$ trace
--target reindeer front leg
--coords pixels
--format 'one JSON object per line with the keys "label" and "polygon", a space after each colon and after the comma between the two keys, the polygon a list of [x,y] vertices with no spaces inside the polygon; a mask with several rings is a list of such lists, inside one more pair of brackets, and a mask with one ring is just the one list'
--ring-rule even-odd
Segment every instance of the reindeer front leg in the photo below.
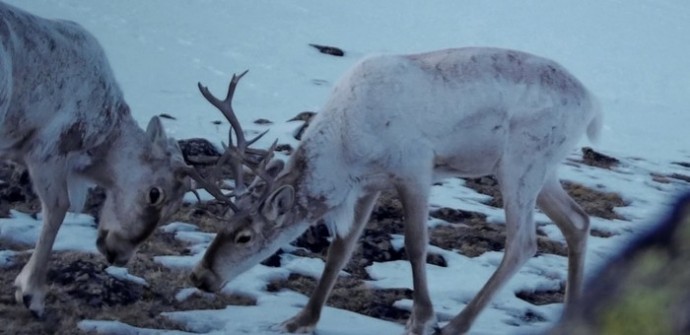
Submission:
{"label": "reindeer front leg", "polygon": [[43,223],[42,229],[34,250],[30,259],[15,280],[14,284],[16,288],[15,297],[18,303],[22,303],[37,317],[41,318],[44,313],[44,302],[47,289],[46,284],[48,263],[56,236],[69,207],[67,188],[64,178],[58,178],[54,175],[48,176],[54,170],[42,167],[40,171],[28,169],[33,180],[35,191],[41,200]]}
{"label": "reindeer front leg", "polygon": [[312,333],[320,317],[321,311],[338,277],[339,273],[349,260],[355,245],[367,222],[379,193],[377,193],[366,196],[359,200],[357,205],[354,222],[348,234],[344,237],[336,236],[329,248],[325,268],[319,281],[307,304],[297,315],[283,323],[282,327],[287,331],[293,333]]}

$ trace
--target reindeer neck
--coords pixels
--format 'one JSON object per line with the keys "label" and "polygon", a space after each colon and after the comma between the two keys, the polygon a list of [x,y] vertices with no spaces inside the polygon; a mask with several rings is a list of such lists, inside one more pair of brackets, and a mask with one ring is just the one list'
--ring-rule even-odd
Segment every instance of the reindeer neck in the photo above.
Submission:
{"label": "reindeer neck", "polygon": [[343,168],[344,164],[338,150],[340,146],[330,141],[327,145],[323,145],[324,139],[312,136],[305,139],[293,154],[288,162],[286,170],[289,183],[295,188],[297,203],[305,219],[313,223],[326,218],[335,210],[347,205],[356,186],[347,170]]}
{"label": "reindeer neck", "polygon": [[150,148],[149,142],[143,129],[140,128],[131,116],[127,114],[119,120],[118,124],[114,127],[111,132],[102,143],[90,149],[88,153],[91,159],[91,164],[84,172],[88,178],[100,186],[107,188],[111,187],[118,182],[118,179],[129,170],[136,168],[141,156]]}

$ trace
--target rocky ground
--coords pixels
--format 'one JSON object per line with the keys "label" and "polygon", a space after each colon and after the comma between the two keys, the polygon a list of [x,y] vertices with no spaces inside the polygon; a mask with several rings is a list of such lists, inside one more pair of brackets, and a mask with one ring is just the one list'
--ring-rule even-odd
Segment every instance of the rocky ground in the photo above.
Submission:
{"label": "rocky ground", "polygon": [[[153,261],[153,257],[159,255],[178,255],[188,253],[187,246],[169,234],[159,230],[141,248],[136,256],[128,265],[129,273],[144,278],[151,286],[144,286],[112,277],[103,270],[108,266],[101,255],[73,252],[53,252],[49,273],[50,293],[47,299],[47,315],[44,320],[37,320],[20,305],[14,302],[13,280],[30,255],[23,252],[11,266],[0,271],[0,333],[15,334],[63,334],[80,333],[75,324],[84,319],[102,319],[117,320],[137,326],[176,329],[183,328],[160,316],[160,312],[195,309],[217,309],[229,304],[254,304],[252,299],[240,296],[218,296],[198,295],[179,303],[174,297],[179,289],[190,286],[185,272],[167,268]],[[404,250],[395,250],[391,244],[390,233],[401,234],[403,221],[401,206],[394,194],[385,193],[379,201],[354,255],[345,269],[353,275],[339,280],[328,303],[332,306],[384,319],[404,323],[409,313],[392,306],[393,302],[402,298],[411,298],[411,291],[406,289],[384,290],[364,289],[363,280],[369,279],[365,267],[373,263],[406,259]],[[448,221],[452,224],[431,228],[431,244],[454,250],[469,257],[476,257],[487,251],[495,251],[504,249],[505,226],[488,223],[484,214],[442,207],[431,212],[431,216]],[[30,187],[29,175],[7,164],[0,166],[0,180],[10,181],[0,184],[0,217],[8,217],[10,209],[35,214],[40,210],[40,205]],[[565,181],[565,188],[591,216],[623,219],[613,212],[613,208],[628,205],[618,194],[603,192]],[[217,232],[222,224],[215,216],[224,210],[218,202],[211,201],[197,204],[186,204],[173,219],[198,225],[202,231]],[[300,247],[296,252],[303,256],[325,258],[327,250],[326,229],[316,225],[293,243]],[[295,274],[285,280],[271,282],[267,290],[291,289],[308,295],[316,284],[315,279]],[[492,197],[490,205],[500,207],[501,202],[495,179],[485,177],[467,180],[467,185]],[[557,291],[535,292],[520,292],[518,297],[534,304],[546,304],[562,302],[564,287]],[[575,164],[587,164],[606,168],[615,163],[615,159],[585,150],[581,161],[571,162]],[[559,242],[548,239],[545,234],[539,233],[539,253],[566,254],[565,247]],[[183,142],[183,150],[190,156],[197,154],[214,154],[200,142]],[[85,211],[95,216],[103,199],[103,192],[93,191],[90,196]],[[0,240],[0,250],[28,250],[33,247]],[[446,261],[439,255],[429,254],[428,263],[444,266]],[[270,266],[280,266],[279,257],[271,257],[263,263]],[[606,237],[606,233],[594,230],[591,234]],[[535,315],[524,315],[527,320]]]}

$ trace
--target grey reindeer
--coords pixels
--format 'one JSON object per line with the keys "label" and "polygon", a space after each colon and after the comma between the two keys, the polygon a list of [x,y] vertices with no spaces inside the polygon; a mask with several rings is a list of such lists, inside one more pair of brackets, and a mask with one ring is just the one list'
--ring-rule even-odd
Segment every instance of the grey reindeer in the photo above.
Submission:
{"label": "grey reindeer", "polygon": [[[586,134],[592,139],[598,136],[602,123],[602,116],[595,98],[578,79],[554,61],[519,51],[493,48],[458,48],[408,55],[369,56],[350,69],[334,87],[330,97],[306,131],[299,146],[284,164],[279,159],[254,170],[260,177],[237,201],[238,212],[212,242],[190,277],[197,287],[216,292],[228,282],[300,235],[322,219],[335,234],[320,281],[304,309],[281,325],[286,332],[309,333],[314,331],[324,304],[343,266],[347,263],[380,192],[386,188],[394,188],[400,196],[405,216],[405,247],[412,269],[414,302],[405,335],[427,335],[433,333],[437,323],[427,285],[426,262],[428,199],[432,183],[441,178],[496,175],[503,198],[507,230],[505,254],[498,268],[475,297],[438,332],[444,335],[467,333],[474,321],[496,293],[537,251],[536,227],[533,215],[537,205],[564,233],[568,248],[566,307],[580,294],[583,279],[585,251],[590,224],[588,216],[562,188],[557,173],[559,164]],[[226,106],[215,104],[224,113],[232,113],[228,100]],[[242,150],[230,148],[237,160],[242,160]]]}
{"label": "grey reindeer", "polygon": [[50,253],[58,231],[69,208],[79,209],[83,206],[89,186],[94,184],[105,188],[107,197],[100,214],[97,247],[110,263],[125,265],[141,243],[179,208],[184,194],[191,188],[192,178],[204,183],[197,171],[185,164],[182,153],[176,141],[166,135],[158,117],[152,117],[145,132],[137,125],[118,85],[103,50],[95,37],[75,22],[45,19],[0,2],[0,158],[26,167],[42,206],[43,226],[31,258],[15,280],[16,291],[15,298],[37,316],[42,317],[47,290],[46,278]]}

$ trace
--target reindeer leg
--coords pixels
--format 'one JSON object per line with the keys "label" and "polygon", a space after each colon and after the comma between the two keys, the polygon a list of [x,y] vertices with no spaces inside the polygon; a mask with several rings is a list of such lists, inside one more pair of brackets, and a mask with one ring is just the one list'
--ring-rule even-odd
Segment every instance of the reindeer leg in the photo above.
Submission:
{"label": "reindeer leg", "polygon": [[42,318],[44,311],[44,302],[47,289],[46,282],[48,264],[55,238],[69,207],[67,188],[63,178],[57,178],[53,175],[48,176],[53,170],[42,166],[41,171],[30,169],[30,174],[33,180],[34,188],[41,201],[43,220],[42,229],[34,250],[29,260],[15,280],[14,284],[16,288],[15,297],[18,303],[22,303],[37,317]]}
{"label": "reindeer leg", "polygon": [[590,224],[588,215],[584,211],[563,189],[558,179],[554,176],[547,181],[547,182],[537,198],[537,204],[542,210],[558,227],[564,235],[568,248],[568,269],[567,286],[565,298],[566,311],[574,299],[578,299],[583,284],[585,253]]}
{"label": "reindeer leg", "polygon": [[413,305],[412,312],[406,326],[406,335],[423,335],[432,333],[437,324],[428,288],[426,269],[426,249],[428,242],[428,198],[431,182],[426,178],[420,176],[398,186],[398,191],[403,205],[405,216],[405,250],[412,268],[413,286]]}
{"label": "reindeer leg", "polygon": [[[441,331],[441,335],[454,335],[467,333],[475,319],[490,302],[495,294],[537,251],[536,228],[533,215],[537,194],[543,183],[543,176],[532,172],[519,178],[501,178],[501,174],[498,175],[503,197],[507,230],[505,254],[498,268],[479,292],[460,313],[451,320]],[[509,172],[503,176],[510,176]]]}
{"label": "reindeer leg", "polygon": [[319,319],[323,306],[327,299],[338,277],[339,273],[349,260],[353,251],[355,245],[367,222],[379,193],[378,192],[364,196],[359,200],[356,209],[354,222],[348,234],[344,237],[336,236],[329,248],[325,268],[315,290],[310,297],[306,306],[295,316],[282,324],[282,328],[287,331],[293,333],[312,333]]}

